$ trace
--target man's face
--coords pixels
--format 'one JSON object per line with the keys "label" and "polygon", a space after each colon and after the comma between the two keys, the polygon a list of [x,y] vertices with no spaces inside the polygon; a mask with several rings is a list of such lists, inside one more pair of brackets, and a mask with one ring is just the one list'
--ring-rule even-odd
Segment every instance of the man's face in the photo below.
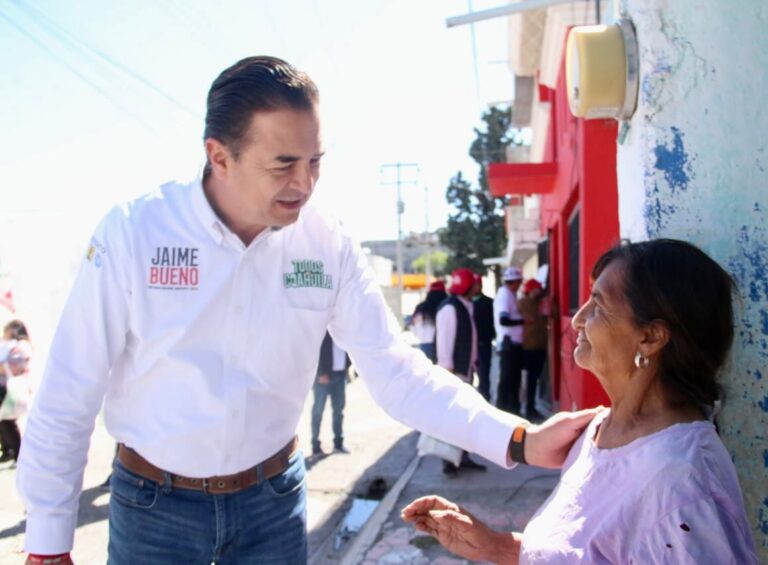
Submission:
{"label": "man's face", "polygon": [[512,292],[517,293],[522,283],[522,281],[518,279],[519,280],[505,281],[506,286],[512,291]]}
{"label": "man's face", "polygon": [[223,194],[216,194],[215,198],[225,220],[239,226],[246,224],[251,228],[282,227],[297,221],[300,211],[311,195],[319,176],[320,159],[323,153],[317,108],[310,110],[281,109],[269,112],[258,112],[253,114],[250,125],[237,155],[228,147],[213,140],[206,141],[209,158]]}

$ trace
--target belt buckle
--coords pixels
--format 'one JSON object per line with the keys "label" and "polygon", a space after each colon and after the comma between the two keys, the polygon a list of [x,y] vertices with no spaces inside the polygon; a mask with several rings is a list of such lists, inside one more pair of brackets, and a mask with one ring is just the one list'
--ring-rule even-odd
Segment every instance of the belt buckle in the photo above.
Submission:
{"label": "belt buckle", "polygon": [[207,478],[203,478],[202,480],[201,478],[202,490],[205,494],[209,494],[208,488],[209,486],[209,482]]}

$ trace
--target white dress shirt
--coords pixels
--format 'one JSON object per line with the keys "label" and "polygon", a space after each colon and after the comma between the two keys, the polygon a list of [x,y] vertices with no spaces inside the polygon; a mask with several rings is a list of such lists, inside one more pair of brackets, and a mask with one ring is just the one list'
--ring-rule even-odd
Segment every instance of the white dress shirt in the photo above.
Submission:
{"label": "white dress shirt", "polygon": [[247,246],[216,217],[198,181],[188,185],[167,184],[155,192],[112,210],[97,228],[64,309],[50,351],[46,370],[27,424],[16,480],[27,509],[26,551],[51,555],[71,550],[86,457],[96,417],[103,404],[106,428],[118,441],[133,448],[153,464],[172,473],[196,478],[230,474],[252,467],[278,451],[295,433],[306,397],[314,382],[319,348],[327,328],[352,359],[373,397],[393,418],[506,466],[508,441],[519,419],[489,406],[471,387],[466,387],[404,341],[360,247],[310,202],[296,223],[282,229],[266,229]]}
{"label": "white dress shirt", "polygon": [[[438,310],[436,321],[437,334],[436,339],[436,350],[437,364],[442,367],[454,372],[453,361],[457,328],[457,314],[455,308],[452,304],[447,304]],[[466,307],[470,321],[472,338],[469,369],[469,375],[457,374],[466,382],[471,382],[473,371],[477,358],[477,346],[476,329],[473,314],[473,303],[459,296],[459,301]]]}
{"label": "white dress shirt", "polygon": [[494,299],[494,318],[497,340],[497,347],[500,351],[504,336],[509,336],[510,340],[514,343],[522,344],[523,336],[523,325],[511,326],[502,326],[500,323],[500,318],[502,314],[507,314],[510,319],[515,320],[523,320],[522,316],[518,309],[516,295],[506,285],[502,285],[499,289]]}

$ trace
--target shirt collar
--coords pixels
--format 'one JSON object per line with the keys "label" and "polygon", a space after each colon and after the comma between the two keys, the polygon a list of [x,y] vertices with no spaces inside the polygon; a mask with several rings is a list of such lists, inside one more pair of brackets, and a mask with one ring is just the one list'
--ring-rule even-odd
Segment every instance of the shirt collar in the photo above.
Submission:
{"label": "shirt collar", "polygon": [[[201,222],[208,233],[213,238],[217,245],[222,245],[227,234],[229,234],[244,250],[245,248],[239,239],[221,219],[217,216],[210,203],[205,193],[202,181],[202,178],[197,178],[192,184],[192,204],[196,215]],[[285,228],[280,227],[268,227],[259,234],[251,243],[249,247],[251,247],[256,243]]]}
{"label": "shirt collar", "polygon": [[192,183],[192,204],[195,214],[203,225],[206,230],[218,245],[222,244],[227,228],[218,217],[211,206],[205,194],[201,176]]}

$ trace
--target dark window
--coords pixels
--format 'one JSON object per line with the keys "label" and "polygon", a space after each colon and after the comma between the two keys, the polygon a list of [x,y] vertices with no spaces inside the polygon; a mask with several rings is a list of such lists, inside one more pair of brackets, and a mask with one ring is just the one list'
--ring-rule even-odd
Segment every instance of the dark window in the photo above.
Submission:
{"label": "dark window", "polygon": [[579,210],[576,209],[569,220],[568,225],[568,248],[569,264],[568,277],[569,299],[568,301],[570,313],[574,315],[580,306],[579,293],[579,261],[580,254],[579,223]]}

